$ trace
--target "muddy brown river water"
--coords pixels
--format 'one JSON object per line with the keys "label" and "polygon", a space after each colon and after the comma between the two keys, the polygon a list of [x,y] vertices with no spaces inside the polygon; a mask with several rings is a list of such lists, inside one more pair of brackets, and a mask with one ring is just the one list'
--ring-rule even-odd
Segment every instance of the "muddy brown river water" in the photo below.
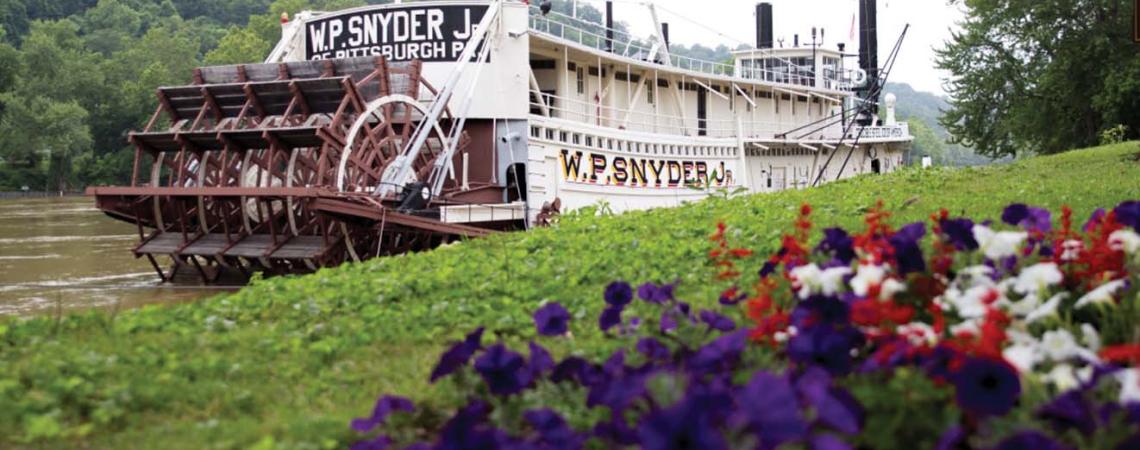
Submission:
{"label": "muddy brown river water", "polygon": [[111,219],[94,208],[94,200],[85,196],[43,199],[0,199],[0,315],[21,315],[89,308],[129,308],[154,303],[186,302],[231,291],[236,288],[207,287],[191,284],[161,284],[146,259],[135,259],[130,250],[138,240],[136,227]]}

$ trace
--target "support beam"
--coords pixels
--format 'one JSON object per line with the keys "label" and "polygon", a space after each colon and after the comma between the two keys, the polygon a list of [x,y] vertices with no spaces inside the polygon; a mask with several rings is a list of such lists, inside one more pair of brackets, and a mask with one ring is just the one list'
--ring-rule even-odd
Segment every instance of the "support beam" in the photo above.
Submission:
{"label": "support beam", "polygon": [[547,104],[533,70],[529,70],[530,86],[533,93],[538,101],[540,109],[545,117],[551,117],[551,112],[549,107]]}
{"label": "support beam", "polygon": [[717,96],[726,101],[730,101],[729,97],[712,88],[708,85],[696,79],[693,79],[693,82],[709,91],[711,93]]}

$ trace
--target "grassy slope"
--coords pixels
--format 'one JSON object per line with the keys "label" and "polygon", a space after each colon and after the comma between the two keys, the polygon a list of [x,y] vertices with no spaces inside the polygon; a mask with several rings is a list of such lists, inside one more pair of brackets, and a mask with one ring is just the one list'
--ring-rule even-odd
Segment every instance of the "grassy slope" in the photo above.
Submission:
{"label": "grassy slope", "polygon": [[[705,262],[708,235],[717,220],[724,220],[736,231],[734,242],[765,254],[771,250],[803,201],[816,205],[815,224],[859,228],[862,212],[880,198],[896,213],[895,224],[922,220],[939,207],[974,217],[996,217],[1007,203],[1018,201],[1054,208],[1068,203],[1082,219],[1096,207],[1140,197],[1140,164],[1133,159],[1140,147],[1129,143],[982,169],[913,171],[834,183],[818,189],[704,202],[680,208],[607,217],[569,217],[559,228],[492,237],[428,253],[380,260],[303,277],[261,281],[233,296],[181,306],[149,308],[112,317],[97,314],[37,319],[0,327],[0,447],[21,446],[17,440],[32,430],[51,436],[57,422],[73,436],[48,440],[49,447],[84,446],[103,448],[245,448],[258,442],[292,448],[332,447],[349,438],[347,420],[368,411],[376,395],[390,391],[437,404],[447,402],[457,394],[426,383],[427,374],[443,344],[482,323],[506,340],[524,340],[533,334],[529,313],[545,300],[558,300],[584,319],[574,322],[572,347],[556,351],[598,352],[614,344],[593,330],[604,284],[619,278],[636,282],[681,279],[680,295],[697,303],[711,303],[724,286],[709,282],[713,271]],[[748,267],[759,267],[760,255]]]}

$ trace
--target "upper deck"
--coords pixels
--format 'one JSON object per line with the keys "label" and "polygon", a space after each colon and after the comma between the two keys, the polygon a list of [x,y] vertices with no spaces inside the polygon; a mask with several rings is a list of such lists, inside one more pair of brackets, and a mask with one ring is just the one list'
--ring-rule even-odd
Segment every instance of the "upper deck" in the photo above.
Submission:
{"label": "upper deck", "polygon": [[658,36],[642,38],[614,29],[612,39],[607,37],[605,26],[553,11],[543,14],[536,5],[529,7],[529,30],[535,39],[562,44],[593,53],[600,57],[639,67],[653,67],[689,77],[731,82],[739,84],[781,88],[830,96],[851,95],[863,76],[858,68],[845,67],[843,53],[829,48],[800,46],[770,49],[749,49],[732,51],[732,61],[710,61],[671,53],[657,44]]}

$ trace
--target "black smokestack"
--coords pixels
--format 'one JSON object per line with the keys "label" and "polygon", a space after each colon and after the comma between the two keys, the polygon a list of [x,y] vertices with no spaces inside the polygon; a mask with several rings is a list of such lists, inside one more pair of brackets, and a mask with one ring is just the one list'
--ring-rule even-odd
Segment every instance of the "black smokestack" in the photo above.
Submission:
{"label": "black smokestack", "polygon": [[757,4],[756,11],[756,18],[757,48],[762,49],[769,49],[773,48],[773,8],[771,3],[764,2]]}
{"label": "black smokestack", "polygon": [[613,48],[614,26],[613,1],[607,1],[606,4],[606,50],[612,52]]}
{"label": "black smokestack", "polygon": [[662,35],[664,40],[664,44],[666,49],[670,49],[670,40],[669,27],[669,23],[662,22]]}
{"label": "black smokestack", "polygon": [[[879,71],[877,29],[877,0],[859,0],[860,32],[860,41],[859,62],[860,68],[867,73],[867,81],[865,86],[859,90],[860,97],[866,100],[877,103],[879,98],[871,98],[879,82]],[[871,105],[872,116],[877,116],[879,109],[877,105]]]}

